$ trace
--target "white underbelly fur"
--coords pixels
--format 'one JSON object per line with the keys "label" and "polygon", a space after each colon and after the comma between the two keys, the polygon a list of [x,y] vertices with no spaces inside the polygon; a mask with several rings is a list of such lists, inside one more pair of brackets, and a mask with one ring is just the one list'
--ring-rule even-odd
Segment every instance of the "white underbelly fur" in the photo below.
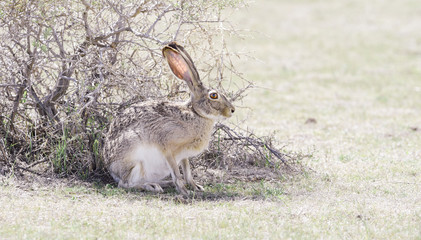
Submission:
{"label": "white underbelly fur", "polygon": [[[135,166],[132,170],[129,181],[133,183],[138,182],[158,182],[166,177],[170,175],[170,169],[168,164],[164,155],[157,146],[152,145],[148,144],[141,144],[136,147],[132,153],[130,157],[135,164]],[[182,159],[198,155],[202,150],[198,150],[186,149],[178,154],[175,158],[178,166]],[[142,174],[141,167],[143,167],[144,177]]]}
{"label": "white underbelly fur", "polygon": [[[130,179],[134,182],[156,182],[163,179],[170,174],[170,173],[165,157],[162,153],[159,148],[153,145],[143,144],[136,147],[132,154],[130,158],[135,162],[136,166],[132,171]],[[142,166],[143,170],[144,176],[142,176],[141,168]]]}

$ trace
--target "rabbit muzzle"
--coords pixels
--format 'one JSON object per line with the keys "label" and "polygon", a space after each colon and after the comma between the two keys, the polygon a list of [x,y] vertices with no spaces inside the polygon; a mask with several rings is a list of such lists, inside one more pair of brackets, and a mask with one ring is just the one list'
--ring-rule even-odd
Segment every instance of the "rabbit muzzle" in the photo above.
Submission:
{"label": "rabbit muzzle", "polygon": [[232,106],[229,106],[225,107],[222,113],[222,116],[226,118],[230,118],[232,116],[235,111],[235,107],[231,105]]}

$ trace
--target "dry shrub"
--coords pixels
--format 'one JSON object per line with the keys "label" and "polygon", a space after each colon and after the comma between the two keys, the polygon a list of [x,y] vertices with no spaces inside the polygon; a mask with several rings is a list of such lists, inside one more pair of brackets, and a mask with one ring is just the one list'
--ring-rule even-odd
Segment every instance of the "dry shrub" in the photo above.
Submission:
{"label": "dry shrub", "polygon": [[259,181],[264,180],[271,181],[273,180],[278,181],[302,172],[306,170],[302,164],[302,159],[310,157],[310,155],[285,150],[284,147],[279,148],[274,136],[258,137],[249,130],[245,130],[238,127],[230,127],[224,124],[217,124],[208,150],[191,161],[194,166],[196,175],[200,175],[201,180],[208,183],[217,182],[225,182],[230,183],[238,181]]}
{"label": "dry shrub", "polygon": [[[163,61],[161,50],[164,45],[175,40],[186,47],[196,61],[197,66],[204,79],[222,90],[223,81],[231,81],[234,75],[242,79],[233,66],[230,60],[234,53],[230,53],[225,45],[224,35],[237,33],[223,17],[224,10],[244,6],[243,2],[238,0],[182,0],[178,1],[150,0],[99,0],[95,1],[51,0],[3,0],[0,4],[0,126],[0,169],[19,170],[44,175],[54,174],[60,176],[76,175],[84,178],[105,174],[101,158],[103,135],[115,113],[146,99],[176,99],[185,98],[188,92],[182,82],[172,77]],[[221,150],[215,151],[215,146],[225,147],[223,161],[243,158],[255,165],[271,167],[277,169],[278,165],[287,166],[291,159],[286,158],[269,143],[246,136],[248,140],[242,139],[226,126],[220,124],[209,152],[202,156],[210,166],[220,159]],[[225,93],[234,100],[242,96],[249,83],[241,79],[239,92]],[[272,162],[271,156],[276,156],[281,162]],[[221,130],[225,135],[223,143],[219,136]]]}

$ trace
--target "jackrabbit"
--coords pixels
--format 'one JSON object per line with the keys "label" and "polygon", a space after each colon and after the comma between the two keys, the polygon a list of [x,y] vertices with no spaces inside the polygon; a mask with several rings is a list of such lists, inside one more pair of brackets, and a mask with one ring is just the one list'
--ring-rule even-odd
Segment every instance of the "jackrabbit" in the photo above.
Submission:
{"label": "jackrabbit", "polygon": [[[104,151],[105,163],[110,173],[119,186],[125,188],[135,188],[158,192],[163,192],[162,186],[174,184],[178,192],[184,195],[188,194],[185,183],[189,184],[194,191],[203,191],[203,187],[199,185],[193,180],[188,158],[198,155],[208,146],[214,125],[217,120],[231,117],[235,110],[234,106],[229,102],[225,96],[204,86],[200,80],[199,75],[190,57],[183,47],[174,42],[163,48],[162,52],[175,76],[185,81],[191,92],[190,100],[185,103],[148,101],[135,105],[121,113],[111,124],[105,140]],[[184,176],[183,180],[178,167],[181,163]],[[171,174],[172,181],[162,181]]]}

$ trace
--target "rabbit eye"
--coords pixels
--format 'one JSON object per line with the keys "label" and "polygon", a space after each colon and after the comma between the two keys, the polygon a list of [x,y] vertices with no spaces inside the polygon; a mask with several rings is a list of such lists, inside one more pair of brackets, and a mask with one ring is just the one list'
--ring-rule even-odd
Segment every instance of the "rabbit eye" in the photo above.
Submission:
{"label": "rabbit eye", "polygon": [[210,98],[213,99],[217,99],[218,98],[218,94],[214,92],[213,92],[209,94]]}

